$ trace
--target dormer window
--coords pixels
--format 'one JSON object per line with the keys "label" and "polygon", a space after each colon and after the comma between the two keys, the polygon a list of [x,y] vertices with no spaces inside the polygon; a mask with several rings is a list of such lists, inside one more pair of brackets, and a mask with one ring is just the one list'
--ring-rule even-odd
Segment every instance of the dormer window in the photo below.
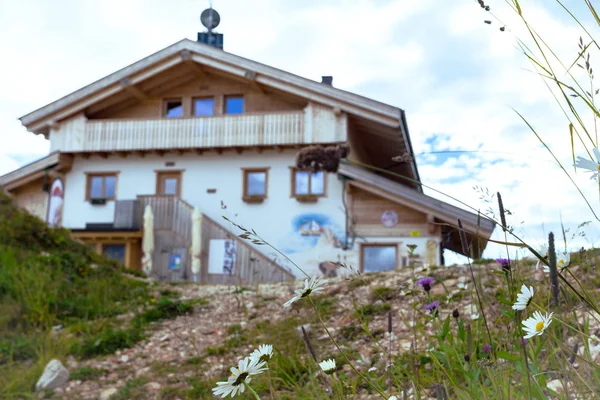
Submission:
{"label": "dormer window", "polygon": [[214,114],[214,98],[196,98],[193,103],[194,105],[194,116],[198,117],[213,116]]}
{"label": "dormer window", "polygon": [[241,96],[225,96],[225,114],[240,114],[244,112],[244,98]]}
{"label": "dormer window", "polygon": [[183,105],[181,99],[170,99],[165,101],[164,114],[165,118],[179,118],[183,116]]}

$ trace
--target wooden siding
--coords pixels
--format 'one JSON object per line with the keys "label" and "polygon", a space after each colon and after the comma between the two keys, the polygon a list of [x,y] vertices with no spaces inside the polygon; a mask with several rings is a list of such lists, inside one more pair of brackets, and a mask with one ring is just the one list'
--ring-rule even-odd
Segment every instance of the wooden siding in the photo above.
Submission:
{"label": "wooden siding", "polygon": [[[90,115],[90,119],[154,118],[163,117],[163,99],[181,99],[183,104],[184,116],[188,117],[193,115],[192,101],[196,98],[215,98],[215,115],[223,114],[224,96],[233,95],[240,95],[244,97],[245,113],[263,112],[300,111],[307,104],[307,100],[299,99],[292,101],[276,93],[261,91],[257,86],[231,79],[223,78],[216,75],[207,75],[206,79],[198,78],[190,80],[167,90],[160,90],[160,85],[153,87],[157,82],[151,81],[144,85],[140,84],[138,88],[148,95],[146,99],[132,103],[131,101],[123,102],[121,106],[113,106]],[[156,79],[176,82],[180,79],[176,76],[183,73],[189,75],[189,71],[178,69],[164,72],[162,77]]]}
{"label": "wooden siding", "polygon": [[[350,186],[349,189],[349,206],[351,218],[356,222],[354,229],[357,235],[371,237],[403,237],[410,236],[412,231],[419,231],[421,236],[430,235],[435,227],[428,224],[427,215],[411,208],[397,203],[370,193],[366,191]],[[381,221],[381,216],[386,211],[394,211],[398,216],[398,224],[394,227],[389,228],[384,226]]]}
{"label": "wooden siding", "polygon": [[154,216],[154,231],[169,231],[175,233],[182,239],[181,245],[191,245],[191,231],[193,207],[179,197],[167,195],[143,195],[138,197],[139,202],[138,215],[139,226],[143,228],[143,215],[146,205],[150,205]]}
{"label": "wooden siding", "polygon": [[[200,283],[246,283],[279,281],[295,279],[293,274],[286,270],[219,224],[207,216],[203,216],[201,232],[202,241],[201,270],[198,278]],[[138,196],[138,203],[136,207],[136,225],[143,228],[143,211],[149,203],[154,213],[154,231],[155,241],[153,259],[154,275],[161,280],[171,280],[175,281],[192,280],[190,249],[191,245],[193,207],[183,200],[175,196],[154,195]],[[229,239],[237,241],[236,262],[236,275],[231,276],[208,274],[210,239]],[[170,271],[168,267],[168,256],[172,253],[178,254],[182,257],[181,264],[182,268],[178,271]],[[123,207],[124,211],[129,208]]]}
{"label": "wooden siding", "polygon": [[[202,230],[201,279],[203,283],[227,283],[231,284],[240,283],[273,282],[296,279],[293,274],[276,263],[254,248],[224,227],[208,217],[204,215],[202,225]],[[235,268],[236,274],[231,276],[225,275],[209,274],[208,270],[210,239],[227,239],[236,241],[236,264]]]}
{"label": "wooden siding", "polygon": [[41,178],[19,187],[18,189],[11,192],[18,206],[25,209],[30,213],[45,221],[46,219],[47,210],[49,199],[49,193],[42,190],[43,178]]}

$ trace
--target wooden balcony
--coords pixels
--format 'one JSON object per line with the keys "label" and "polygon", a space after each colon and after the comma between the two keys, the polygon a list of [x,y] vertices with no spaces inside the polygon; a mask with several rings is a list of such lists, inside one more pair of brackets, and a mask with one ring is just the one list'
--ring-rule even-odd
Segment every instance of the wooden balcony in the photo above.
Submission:
{"label": "wooden balcony", "polygon": [[307,144],[345,142],[347,137],[347,115],[316,106],[310,106],[301,111],[296,111],[273,113],[262,113],[186,118],[133,120],[129,119],[113,119],[89,120],[82,115],[73,118],[64,122],[50,132],[51,150],[72,153],[151,151],[159,151],[237,147],[261,147],[303,145]]}

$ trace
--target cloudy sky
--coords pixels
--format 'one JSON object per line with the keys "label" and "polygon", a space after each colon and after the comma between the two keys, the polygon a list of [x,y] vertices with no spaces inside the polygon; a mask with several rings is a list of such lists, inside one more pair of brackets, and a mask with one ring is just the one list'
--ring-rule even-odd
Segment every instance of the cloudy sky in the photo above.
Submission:
{"label": "cloudy sky", "polygon": [[[587,237],[569,241],[569,249],[597,244],[600,232],[597,221],[569,179],[512,108],[524,114],[584,192],[596,212],[600,212],[598,186],[584,173],[572,169],[568,121],[544,84],[515,44],[517,37],[528,38],[522,24],[503,0],[490,0],[491,14],[481,9],[475,0],[302,0],[212,0],[223,21],[217,30],[226,35],[224,50],[316,80],[323,75],[333,75],[333,85],[400,107],[406,111],[411,137],[423,183],[485,211],[488,206],[473,187],[477,186],[502,194],[507,208],[514,214],[508,220],[523,238],[534,245],[543,241],[550,230],[559,233],[561,219],[572,234],[582,221],[596,221],[586,228]],[[194,39],[200,28],[199,13],[210,4],[208,0],[88,0],[24,1],[0,0],[0,169],[1,175],[48,153],[48,142],[25,131],[17,118],[167,46],[184,38]],[[574,59],[581,30],[552,0],[521,0],[524,11],[531,19],[533,26],[569,65]],[[491,244],[486,255],[493,258],[507,254],[503,248]],[[576,12],[585,15],[583,1],[565,0]],[[426,189],[427,193],[451,202],[447,197]],[[584,155],[583,147],[578,145],[577,154]],[[500,230],[493,237],[502,238]]]}

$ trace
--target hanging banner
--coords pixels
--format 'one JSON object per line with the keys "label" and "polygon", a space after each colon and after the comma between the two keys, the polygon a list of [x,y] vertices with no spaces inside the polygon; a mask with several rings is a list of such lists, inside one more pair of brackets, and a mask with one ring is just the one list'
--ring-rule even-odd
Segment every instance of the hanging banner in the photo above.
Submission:
{"label": "hanging banner", "polygon": [[64,188],[62,179],[58,178],[53,181],[53,182],[50,188],[48,209],[47,218],[47,223],[52,227],[58,227],[62,226],[62,216],[64,196]]}

